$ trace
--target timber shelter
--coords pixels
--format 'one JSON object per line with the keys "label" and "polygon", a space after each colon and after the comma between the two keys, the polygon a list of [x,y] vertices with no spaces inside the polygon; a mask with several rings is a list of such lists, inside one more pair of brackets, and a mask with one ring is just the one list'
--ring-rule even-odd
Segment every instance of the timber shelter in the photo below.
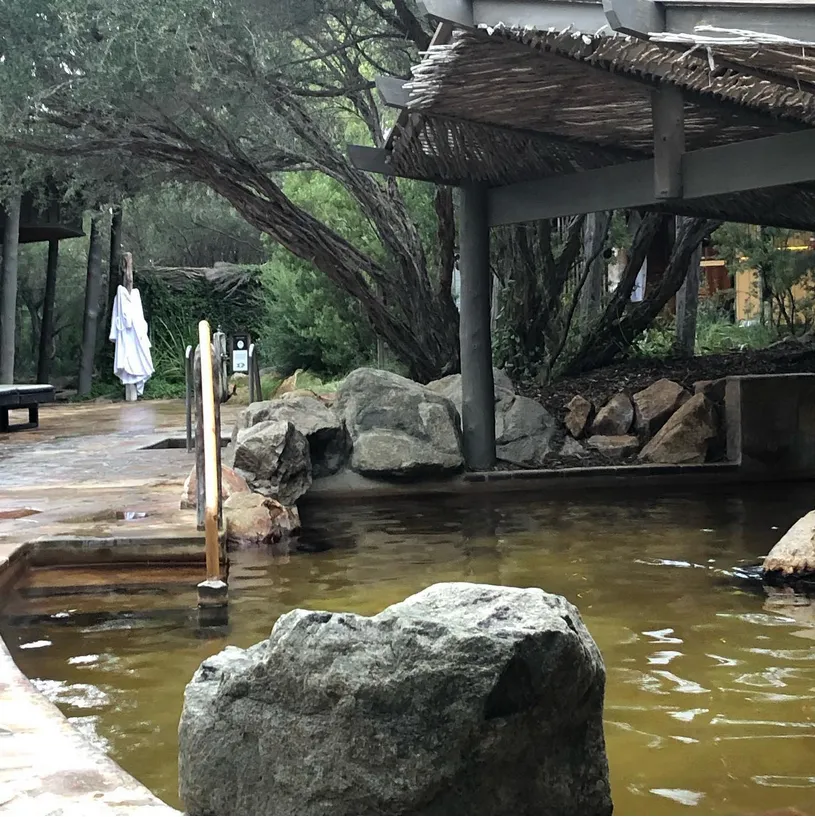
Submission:
{"label": "timber shelter", "polygon": [[632,209],[808,230],[815,229],[815,2],[801,0],[423,0],[426,12],[437,24],[431,44],[408,80],[381,76],[376,83],[385,103],[401,110],[382,148],[349,146],[349,156],[358,169],[455,186],[460,189],[460,325],[464,451],[468,467],[487,470],[495,461],[493,374],[491,360],[489,230],[495,226],[617,209]]}

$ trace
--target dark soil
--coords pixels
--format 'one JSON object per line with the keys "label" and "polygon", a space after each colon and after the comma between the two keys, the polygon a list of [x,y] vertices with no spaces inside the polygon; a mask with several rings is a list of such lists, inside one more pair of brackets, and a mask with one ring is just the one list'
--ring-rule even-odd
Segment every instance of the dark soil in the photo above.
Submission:
{"label": "dark soil", "polygon": [[[615,394],[622,391],[630,396],[662,378],[674,380],[692,391],[694,382],[702,380],[713,380],[733,375],[803,373],[815,373],[815,341],[811,338],[781,341],[764,350],[748,350],[685,359],[679,358],[652,359],[636,358],[544,386],[528,382],[515,383],[518,393],[537,400],[561,422],[567,413],[565,406],[578,393],[595,404],[597,410]],[[636,454],[623,460],[588,450],[580,457],[564,457],[553,453],[547,457],[546,468],[637,464]],[[560,438],[553,450],[558,450],[562,442]]]}
{"label": "dark soil", "polygon": [[662,378],[674,380],[692,391],[693,382],[704,380],[713,380],[732,375],[800,373],[815,373],[815,342],[810,339],[806,341],[797,340],[783,341],[763,350],[748,350],[690,358],[641,359],[637,358],[543,386],[532,383],[516,383],[518,393],[538,400],[554,415],[562,420],[566,413],[565,406],[576,394],[580,394],[600,408],[617,392],[622,391],[630,396]]}

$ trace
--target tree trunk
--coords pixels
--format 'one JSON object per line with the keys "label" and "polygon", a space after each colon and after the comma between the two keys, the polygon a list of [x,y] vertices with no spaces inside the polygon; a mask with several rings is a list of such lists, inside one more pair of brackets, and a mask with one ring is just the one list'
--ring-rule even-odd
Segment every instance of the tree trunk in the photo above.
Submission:
{"label": "tree trunk", "polygon": [[122,243],[123,221],[123,212],[121,204],[113,207],[112,211],[110,235],[109,264],[107,282],[107,297],[106,302],[107,310],[105,323],[106,331],[106,338],[109,334],[111,317],[117,289],[121,282]]}
{"label": "tree trunk", "polygon": [[14,382],[15,347],[16,341],[16,322],[18,275],[18,249],[20,214],[20,196],[13,196],[7,203],[2,265],[2,288],[0,292],[0,383],[9,384]]}
{"label": "tree trunk", "polygon": [[79,395],[87,395],[91,391],[96,345],[96,333],[100,302],[102,245],[99,227],[101,214],[95,213],[91,217],[87,269],[82,344],[78,388]]}
{"label": "tree trunk", "polygon": [[594,259],[591,263],[580,296],[580,324],[585,327],[598,318],[602,308],[602,300],[604,292],[605,260],[602,256],[602,246],[608,233],[610,213],[592,213],[587,215],[584,227],[584,255]]}
{"label": "tree trunk", "polygon": [[[695,343],[699,297],[700,269],[702,253],[701,242],[692,252],[685,279],[677,295],[676,322],[676,334],[674,350],[680,357],[693,357],[695,349]],[[679,219],[678,228],[687,219]]]}
{"label": "tree trunk", "polygon": [[578,350],[561,374],[574,375],[609,364],[621,354],[628,350],[633,342],[653,321],[666,304],[675,294],[683,281],[691,256],[703,239],[719,226],[719,222],[702,219],[683,220],[668,264],[656,288],[641,303],[629,305],[630,295],[640,268],[654,238],[665,225],[668,217],[649,213],[643,218],[634,240],[626,267],[619,285],[600,320],[582,340]]}
{"label": "tree trunk", "polygon": [[37,372],[37,382],[42,383],[48,383],[50,376],[51,349],[54,335],[54,318],[56,287],[56,279],[58,268],[59,246],[58,240],[54,239],[49,241],[44,300],[43,305]]}

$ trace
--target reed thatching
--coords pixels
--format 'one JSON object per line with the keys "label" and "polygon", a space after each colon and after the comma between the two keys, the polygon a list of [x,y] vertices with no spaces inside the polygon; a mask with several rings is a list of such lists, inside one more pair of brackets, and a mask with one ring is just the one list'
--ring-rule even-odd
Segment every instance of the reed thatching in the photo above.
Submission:
{"label": "reed thatching", "polygon": [[137,277],[157,277],[173,290],[182,291],[193,281],[206,282],[217,293],[228,299],[240,291],[253,286],[258,282],[259,270],[257,266],[238,265],[226,262],[218,262],[212,267],[179,267],[157,266],[141,268],[137,271]]}
{"label": "reed thatching", "polygon": [[[815,65],[815,55],[798,45],[744,42],[725,45],[644,42],[625,37],[497,28],[455,31],[448,45],[433,46],[413,70],[413,79],[408,83],[410,116],[393,131],[390,161],[397,175],[456,183],[467,178],[496,185],[594,168],[653,156],[653,130],[650,100],[653,91],[666,83],[681,88],[685,99],[686,149],[695,150],[815,126]],[[671,204],[671,210],[689,215],[751,220],[808,228],[815,224],[815,185],[798,186]]]}

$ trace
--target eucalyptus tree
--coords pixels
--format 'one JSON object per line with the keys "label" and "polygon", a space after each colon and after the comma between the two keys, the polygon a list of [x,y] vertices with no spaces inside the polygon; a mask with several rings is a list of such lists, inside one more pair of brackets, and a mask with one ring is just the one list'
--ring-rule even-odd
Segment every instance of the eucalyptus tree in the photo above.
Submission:
{"label": "eucalyptus tree", "polygon": [[[345,141],[384,142],[386,113],[379,109],[371,78],[375,71],[405,76],[430,37],[412,0],[294,0],[273,4],[256,0],[4,0],[0,7],[0,136],[10,148],[117,165],[137,174],[157,164],[179,178],[202,182],[226,198],[249,223],[325,274],[337,286],[357,299],[372,326],[417,379],[428,379],[458,368],[458,317],[450,292],[454,240],[452,196],[442,187],[434,194],[438,241],[424,243],[410,200],[427,195],[392,180],[376,179],[352,167],[345,154]],[[328,225],[284,193],[285,173],[319,171],[347,190],[349,210],[355,207],[369,224],[370,241],[352,242],[338,224]]]}

